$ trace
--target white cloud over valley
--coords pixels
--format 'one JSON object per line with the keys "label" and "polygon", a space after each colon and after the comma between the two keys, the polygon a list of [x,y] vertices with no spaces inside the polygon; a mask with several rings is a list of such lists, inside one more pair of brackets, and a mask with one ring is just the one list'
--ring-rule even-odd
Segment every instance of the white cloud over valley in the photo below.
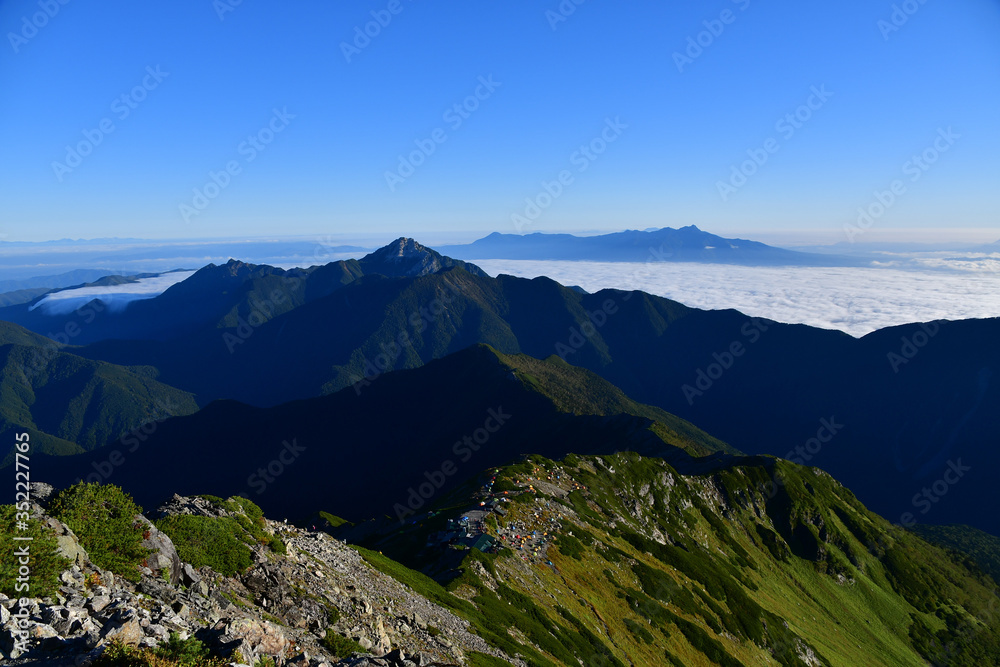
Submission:
{"label": "white cloud over valley", "polygon": [[996,271],[996,262],[981,257],[963,261],[964,272],[883,268],[748,267],[716,264],[654,262],[643,263],[505,260],[474,260],[476,264],[493,276],[501,273],[530,278],[545,275],[565,285],[577,285],[592,293],[606,288],[639,289],[701,309],[736,309],[747,314],[787,322],[841,330],[858,337],[884,327],[919,321],[1000,317],[1000,271]]}

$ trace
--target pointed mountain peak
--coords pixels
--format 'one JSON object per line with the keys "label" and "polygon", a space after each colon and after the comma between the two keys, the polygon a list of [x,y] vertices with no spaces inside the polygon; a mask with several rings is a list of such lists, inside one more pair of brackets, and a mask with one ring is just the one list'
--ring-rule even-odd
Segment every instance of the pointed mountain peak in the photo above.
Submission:
{"label": "pointed mountain peak", "polygon": [[474,265],[447,257],[419,243],[411,238],[401,237],[364,257],[359,262],[366,274],[380,274],[391,277],[417,277],[440,272],[458,266],[475,275],[486,276],[485,272]]}
{"label": "pointed mountain peak", "polygon": [[236,277],[241,277],[245,276],[251,272],[256,268],[256,265],[246,263],[240,260],[230,258],[228,262],[222,267],[226,274]]}
{"label": "pointed mountain peak", "polygon": [[370,254],[370,256],[391,257],[407,257],[420,256],[425,254],[438,255],[436,252],[424,246],[411,238],[405,237],[400,237],[382,248]]}

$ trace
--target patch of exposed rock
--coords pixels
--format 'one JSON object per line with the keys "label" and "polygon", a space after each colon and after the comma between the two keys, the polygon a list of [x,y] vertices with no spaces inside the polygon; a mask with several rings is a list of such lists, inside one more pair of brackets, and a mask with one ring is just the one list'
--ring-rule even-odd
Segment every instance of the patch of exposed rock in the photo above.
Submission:
{"label": "patch of exposed rock", "polygon": [[[145,546],[153,550],[137,584],[95,566],[69,527],[44,513],[42,505],[34,505],[34,516],[56,532],[60,551],[73,562],[60,578],[61,584],[56,597],[30,600],[30,650],[20,655],[13,643],[17,602],[0,595],[0,660],[11,665],[89,665],[113,639],[132,646],[158,646],[176,632],[183,638],[195,636],[224,655],[237,656],[248,665],[270,656],[276,664],[300,667],[331,667],[335,665],[394,667],[465,665],[468,651],[486,653],[516,664],[473,632],[469,623],[370,566],[357,551],[324,533],[308,531],[268,520],[267,531],[278,535],[286,544],[287,554],[276,554],[263,546],[253,549],[254,565],[236,577],[226,577],[206,567],[197,570],[179,558],[171,540],[146,520]],[[226,517],[228,512],[207,500],[176,496],[152,515],[189,514]],[[332,656],[321,641],[328,632],[354,639],[368,653],[349,656]]]}

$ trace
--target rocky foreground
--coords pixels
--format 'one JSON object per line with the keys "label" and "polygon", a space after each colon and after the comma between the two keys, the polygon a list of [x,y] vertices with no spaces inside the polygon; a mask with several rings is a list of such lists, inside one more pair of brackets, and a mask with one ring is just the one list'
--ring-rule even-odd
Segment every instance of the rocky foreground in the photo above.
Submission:
{"label": "rocky foreground", "polygon": [[[482,652],[518,665],[470,631],[469,623],[370,566],[356,550],[322,532],[307,531],[279,522],[267,521],[266,531],[278,535],[286,546],[287,554],[275,554],[262,547],[253,549],[254,565],[236,577],[224,577],[206,566],[198,570],[181,561],[169,537],[142,516],[135,517],[147,525],[144,546],[153,550],[137,584],[95,566],[68,526],[45,514],[46,497],[52,489],[34,483],[33,516],[56,531],[60,552],[74,563],[61,574],[59,592],[54,598],[32,599],[30,606],[30,649],[21,653],[14,644],[16,601],[0,595],[0,656],[7,665],[89,665],[95,661],[112,641],[135,647],[161,646],[175,632],[183,639],[194,636],[225,656],[233,656],[233,664],[257,664],[294,665],[298,667],[465,665],[467,652]],[[225,516],[228,512],[205,499],[176,496],[154,514],[154,518],[174,514]],[[352,639],[367,652],[345,656],[332,655],[322,641],[328,632]]]}

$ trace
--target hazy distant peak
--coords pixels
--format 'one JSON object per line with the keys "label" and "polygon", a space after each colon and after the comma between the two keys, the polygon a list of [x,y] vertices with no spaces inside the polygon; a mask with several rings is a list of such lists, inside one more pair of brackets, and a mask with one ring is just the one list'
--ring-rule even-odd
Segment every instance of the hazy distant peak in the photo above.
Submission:
{"label": "hazy distant peak", "polygon": [[693,224],[678,228],[665,227],[641,231],[630,230],[593,236],[577,236],[569,234],[550,234],[537,232],[525,235],[493,233],[470,244],[442,246],[440,251],[471,260],[484,259],[554,260],[612,262],[643,262],[652,261],[717,263],[753,266],[854,266],[866,264],[862,259],[792,251],[749,240],[725,238],[700,229]]}

